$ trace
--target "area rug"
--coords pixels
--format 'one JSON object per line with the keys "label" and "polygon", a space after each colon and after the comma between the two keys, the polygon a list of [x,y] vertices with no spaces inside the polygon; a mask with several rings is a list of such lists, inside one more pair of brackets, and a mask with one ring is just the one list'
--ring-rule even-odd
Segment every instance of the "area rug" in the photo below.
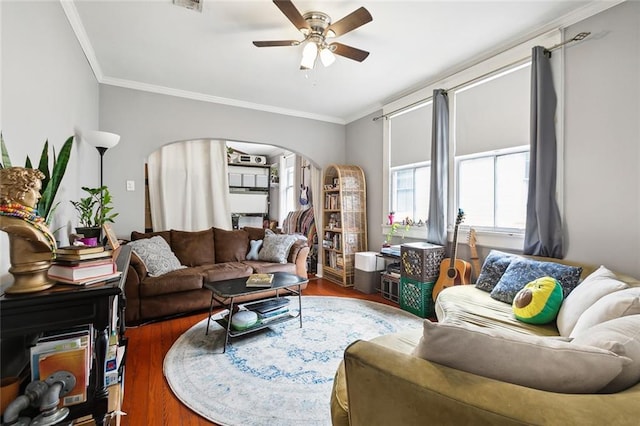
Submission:
{"label": "area rug", "polygon": [[[174,394],[187,406],[210,421],[223,425],[330,425],[330,397],[334,375],[348,345],[358,339],[370,339],[380,335],[422,327],[422,319],[397,308],[369,301],[336,297],[302,296],[303,325],[301,329],[297,319],[240,337],[234,338],[223,355],[224,330],[215,323],[211,326],[209,336],[205,335],[207,320],[201,321],[178,338],[164,359],[164,374]],[[297,309],[297,296],[289,304]]]}

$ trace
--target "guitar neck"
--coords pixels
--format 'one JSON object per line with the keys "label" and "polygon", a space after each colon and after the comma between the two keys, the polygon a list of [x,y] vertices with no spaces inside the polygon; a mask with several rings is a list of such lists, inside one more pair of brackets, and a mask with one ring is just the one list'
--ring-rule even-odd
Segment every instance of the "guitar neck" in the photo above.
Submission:
{"label": "guitar neck", "polygon": [[458,231],[459,225],[456,224],[454,228],[454,235],[453,240],[452,255],[450,259],[450,263],[449,268],[454,268],[456,258],[457,254],[457,243]]}

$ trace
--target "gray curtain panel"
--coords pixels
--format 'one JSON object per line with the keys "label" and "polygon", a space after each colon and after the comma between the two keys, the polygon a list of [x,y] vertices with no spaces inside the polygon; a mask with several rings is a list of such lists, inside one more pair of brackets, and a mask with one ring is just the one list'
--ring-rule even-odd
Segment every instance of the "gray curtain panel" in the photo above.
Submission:
{"label": "gray curtain panel", "polygon": [[556,192],[557,146],[555,128],[555,116],[557,100],[552,78],[550,59],[550,53],[540,46],[532,48],[531,87],[531,117],[530,162],[528,196],[524,248],[524,254],[559,258],[563,258],[563,233],[561,219],[555,196]]}
{"label": "gray curtain panel", "polygon": [[431,170],[430,197],[428,219],[427,241],[436,244],[446,246],[447,239],[446,208],[448,189],[448,180],[449,120],[448,95],[444,89],[436,89],[433,93],[433,114],[431,156]]}

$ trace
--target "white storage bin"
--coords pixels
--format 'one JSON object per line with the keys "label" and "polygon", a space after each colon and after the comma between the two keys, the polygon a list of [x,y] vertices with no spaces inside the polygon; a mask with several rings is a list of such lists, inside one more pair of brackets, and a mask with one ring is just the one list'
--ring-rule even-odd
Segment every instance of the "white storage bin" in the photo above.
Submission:
{"label": "white storage bin", "polygon": [[365,272],[377,271],[381,271],[385,269],[385,265],[384,258],[380,257],[377,252],[360,252],[355,254],[355,266],[356,270],[367,271]]}
{"label": "white storage bin", "polygon": [[264,188],[269,186],[269,180],[267,175],[256,175],[256,179],[255,186],[260,188]]}
{"label": "white storage bin", "polygon": [[252,174],[243,174],[242,177],[242,186],[247,187],[255,187],[256,185],[256,175]]}
{"label": "white storage bin", "polygon": [[242,186],[242,175],[239,173],[229,173],[229,186],[238,186],[236,187]]}

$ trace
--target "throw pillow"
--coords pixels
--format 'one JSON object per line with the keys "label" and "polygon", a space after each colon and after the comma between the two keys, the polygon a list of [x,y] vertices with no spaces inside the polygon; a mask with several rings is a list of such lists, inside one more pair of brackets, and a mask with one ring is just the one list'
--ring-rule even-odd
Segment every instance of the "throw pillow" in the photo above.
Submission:
{"label": "throw pillow", "polygon": [[128,243],[131,247],[133,252],[137,255],[144,264],[150,276],[155,277],[165,274],[174,270],[185,268],[179,261],[172,251],[164,238],[160,236],[156,236],[146,239],[141,239]]}
{"label": "throw pillow", "polygon": [[570,337],[574,337],[584,332],[588,329],[598,324],[617,318],[630,315],[640,314],[640,287],[632,287],[630,288],[614,292],[602,297],[597,301],[582,314],[571,332]]}
{"label": "throw pillow", "polygon": [[560,335],[569,337],[581,314],[602,297],[613,292],[627,288],[627,284],[617,280],[615,274],[603,266],[600,267],[584,279],[569,295],[563,303],[558,314],[557,321],[557,325]]}
{"label": "throw pillow", "polygon": [[263,246],[258,255],[259,260],[280,263],[286,263],[289,251],[292,245],[297,241],[298,237],[294,235],[281,234],[281,235],[276,234],[272,231],[267,229],[265,232],[265,236],[263,242]]}
{"label": "throw pillow", "polygon": [[551,277],[543,277],[529,283],[521,290],[516,295],[513,302],[513,311],[516,318],[521,321],[532,324],[547,324],[555,319],[562,304],[563,300],[563,293],[562,288],[558,281]]}
{"label": "throw pillow", "polygon": [[492,291],[508,267],[512,260],[520,257],[516,255],[495,250],[491,250],[484,262],[476,282],[476,288],[489,292]]}
{"label": "throw pillow", "polygon": [[582,268],[578,267],[564,265],[557,263],[532,260],[524,258],[517,258],[512,261],[494,288],[491,292],[491,297],[495,299],[506,303],[511,304],[517,292],[521,290],[526,284],[538,278],[549,276],[558,280],[563,288],[563,297],[566,298],[571,291],[578,285]]}
{"label": "throw pillow", "polygon": [[582,345],[586,345],[608,350],[622,356],[629,358],[632,361],[624,366],[621,373],[600,392],[606,393],[613,393],[621,391],[634,385],[640,381],[640,315],[631,315],[604,322],[588,329],[575,337],[573,343]]}
{"label": "throw pillow", "polygon": [[258,260],[259,258],[259,251],[262,246],[263,242],[263,240],[251,240],[250,243],[250,249],[246,256],[247,261],[248,260]]}
{"label": "throw pillow", "polygon": [[469,324],[435,323],[425,320],[423,336],[414,350],[414,355],[449,367],[498,380],[541,390],[564,393],[596,393],[618,376],[629,359],[602,349],[544,337],[481,327]]}
{"label": "throw pillow", "polygon": [[200,231],[187,231],[171,230],[171,238],[173,251],[183,265],[194,267],[202,265],[215,263],[215,256],[214,235],[213,228]]}
{"label": "throw pillow", "polygon": [[249,245],[249,234],[243,230],[225,230],[214,227],[214,242],[216,263],[236,262],[245,260]]}

